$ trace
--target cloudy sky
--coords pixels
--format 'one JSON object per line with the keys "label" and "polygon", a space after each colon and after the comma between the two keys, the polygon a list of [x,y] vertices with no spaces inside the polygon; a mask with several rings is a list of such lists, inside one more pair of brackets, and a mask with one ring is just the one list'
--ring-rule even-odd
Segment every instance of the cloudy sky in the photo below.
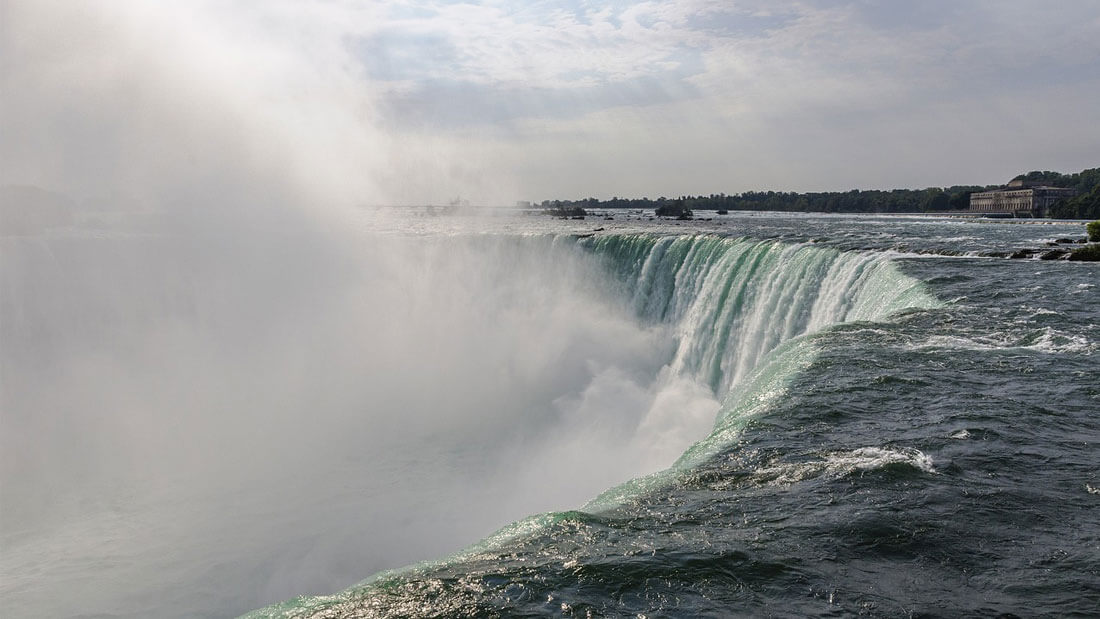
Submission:
{"label": "cloudy sky", "polygon": [[924,0],[920,2],[861,0],[686,0],[677,2],[351,1],[203,2],[0,0],[0,77],[4,99],[0,112],[0,183],[32,183],[81,194],[101,191],[169,192],[180,186],[289,181],[324,198],[379,203],[440,203],[458,195],[476,202],[507,204],[519,199],[670,195],[767,189],[808,191],[998,183],[1031,168],[1071,172],[1100,165],[1100,7],[1096,0]]}

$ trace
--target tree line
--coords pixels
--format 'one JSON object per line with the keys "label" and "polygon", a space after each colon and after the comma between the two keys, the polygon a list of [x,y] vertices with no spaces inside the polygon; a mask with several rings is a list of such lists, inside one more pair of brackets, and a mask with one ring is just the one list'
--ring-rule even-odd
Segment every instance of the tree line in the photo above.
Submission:
{"label": "tree line", "polygon": [[[709,195],[649,198],[628,198],[614,197],[605,201],[592,197],[579,200],[544,200],[540,205],[545,209],[558,212],[574,209],[655,209],[677,205],[689,210],[764,211],[844,213],[942,213],[965,210],[969,207],[970,195],[975,192],[993,190],[1000,186],[954,186],[945,188],[877,190],[853,190],[845,192],[796,192],[750,191],[737,194],[718,193]],[[1069,174],[1046,171],[1032,171],[1015,178],[1057,187],[1072,187],[1078,190],[1078,196],[1055,204],[1048,216],[1059,218],[1100,218],[1100,167]]]}
{"label": "tree line", "polygon": [[1058,187],[1074,188],[1079,193],[1075,197],[1059,201],[1049,209],[1048,216],[1053,218],[1068,219],[1095,219],[1100,218],[1100,168],[1091,168],[1078,173],[1065,174],[1049,171],[1034,171],[1017,176],[1014,180],[1020,180]]}

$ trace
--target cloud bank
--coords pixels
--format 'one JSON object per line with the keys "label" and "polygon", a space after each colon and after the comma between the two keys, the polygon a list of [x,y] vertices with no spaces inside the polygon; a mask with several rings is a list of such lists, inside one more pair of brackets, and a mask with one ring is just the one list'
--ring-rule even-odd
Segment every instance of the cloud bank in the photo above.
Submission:
{"label": "cloud bank", "polygon": [[228,169],[298,188],[323,199],[378,203],[440,203],[458,194],[482,203],[506,203],[515,198],[645,195],[757,189],[816,190],[993,182],[1031,168],[1078,170],[1100,159],[1100,127],[1093,103],[1100,94],[1100,78],[1092,69],[1100,58],[1100,8],[1090,1],[1068,1],[1053,7],[1028,1],[925,2],[914,5],[859,0],[692,2],[410,2],[189,3],[172,7],[146,2],[5,3],[3,11],[3,182],[31,183],[83,192],[122,185],[139,192],[167,177],[177,184],[216,184]]}
{"label": "cloud bank", "polygon": [[1094,164],[1100,154],[1093,101],[1100,89],[1092,67],[1100,54],[1100,9],[1082,1],[1045,9],[1032,2],[930,2],[911,5],[877,2],[705,2],[567,3],[550,8],[503,2],[476,5],[421,2],[392,6],[387,19],[356,43],[356,51],[375,84],[388,126],[412,139],[456,144],[500,169],[519,186],[539,196],[627,195],[767,189],[805,190],[906,187],[994,181],[1030,168],[1077,169]]}

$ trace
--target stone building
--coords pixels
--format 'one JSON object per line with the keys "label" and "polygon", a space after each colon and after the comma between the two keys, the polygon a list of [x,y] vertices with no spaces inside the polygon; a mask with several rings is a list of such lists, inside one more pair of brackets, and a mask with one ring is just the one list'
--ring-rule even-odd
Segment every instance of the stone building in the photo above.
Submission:
{"label": "stone building", "polygon": [[1050,206],[1059,201],[1076,195],[1076,189],[1044,186],[1032,186],[1024,180],[1013,180],[1004,188],[996,190],[971,194],[969,211],[974,213],[993,214],[1016,217],[1045,217]]}

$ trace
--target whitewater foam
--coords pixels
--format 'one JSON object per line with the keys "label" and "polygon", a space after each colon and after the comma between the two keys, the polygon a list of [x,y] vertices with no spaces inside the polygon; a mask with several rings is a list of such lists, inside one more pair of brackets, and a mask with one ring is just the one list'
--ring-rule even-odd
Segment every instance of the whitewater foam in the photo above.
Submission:
{"label": "whitewater foam", "polygon": [[905,466],[924,473],[936,474],[932,458],[919,450],[912,448],[863,447],[854,450],[830,453],[808,462],[778,464],[756,470],[752,477],[759,483],[789,485],[809,479],[823,476],[835,479],[854,474],[860,474],[897,465]]}
{"label": "whitewater foam", "polygon": [[1082,335],[1069,334],[1050,327],[1045,327],[1038,330],[1029,330],[1022,333],[1003,333],[996,336],[970,337],[951,335],[933,335],[922,341],[908,344],[903,348],[910,350],[959,349],[974,350],[1028,350],[1047,354],[1070,353],[1078,353],[1091,354],[1097,350],[1099,344]]}

